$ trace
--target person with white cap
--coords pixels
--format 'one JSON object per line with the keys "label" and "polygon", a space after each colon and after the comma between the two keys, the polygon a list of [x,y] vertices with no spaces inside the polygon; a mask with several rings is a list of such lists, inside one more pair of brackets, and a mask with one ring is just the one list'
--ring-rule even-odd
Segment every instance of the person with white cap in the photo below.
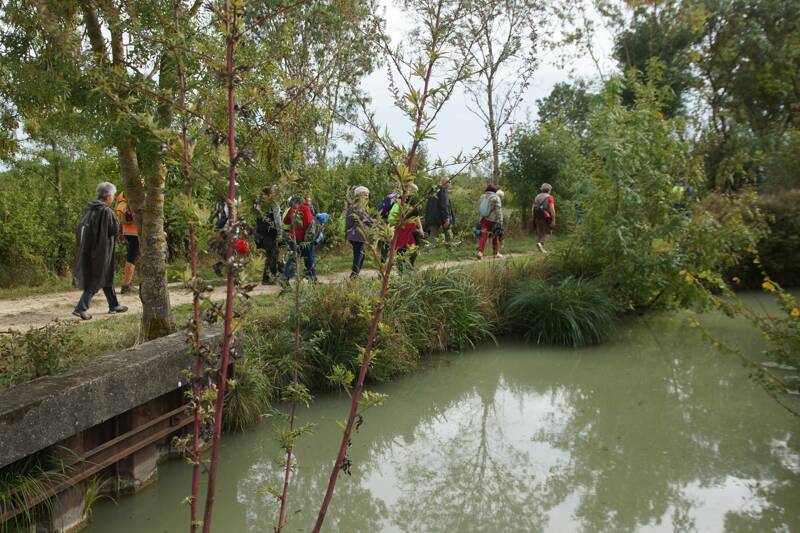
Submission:
{"label": "person with white cap", "polygon": [[363,266],[365,258],[365,244],[367,240],[366,230],[374,221],[367,213],[369,197],[369,188],[362,186],[358,186],[353,191],[353,198],[345,212],[345,238],[351,244],[353,251],[353,259],[350,278],[353,279],[358,277]]}

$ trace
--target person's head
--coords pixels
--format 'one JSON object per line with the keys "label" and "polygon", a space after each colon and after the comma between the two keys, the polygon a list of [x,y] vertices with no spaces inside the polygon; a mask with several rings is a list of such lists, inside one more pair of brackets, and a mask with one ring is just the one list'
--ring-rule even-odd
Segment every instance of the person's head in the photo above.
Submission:
{"label": "person's head", "polygon": [[354,197],[357,202],[367,203],[370,193],[368,188],[363,186],[358,186],[353,190]]}
{"label": "person's head", "polygon": [[408,197],[412,197],[416,195],[418,191],[418,187],[415,183],[411,182],[406,185],[406,196]]}
{"label": "person's head", "polygon": [[294,195],[289,198],[287,202],[290,207],[295,207],[301,204],[301,203],[303,199],[302,197],[298,195]]}
{"label": "person's head", "polygon": [[97,199],[109,205],[113,202],[114,197],[117,191],[115,185],[109,182],[102,182],[97,185],[96,190]]}
{"label": "person's head", "polygon": [[552,190],[552,186],[548,183],[543,183],[540,188],[540,191],[544,193],[550,194]]}
{"label": "person's head", "polygon": [[313,200],[313,196],[309,193],[308,193],[303,196],[303,203],[310,205],[311,205]]}
{"label": "person's head", "polygon": [[445,188],[449,187],[451,179],[449,176],[444,176],[446,177],[442,177],[439,183],[440,188]]}
{"label": "person's head", "polygon": [[485,192],[490,192],[495,193],[499,190],[498,189],[495,185],[491,184],[489,184],[485,189],[484,193]]}
{"label": "person's head", "polygon": [[496,193],[497,195],[501,200],[501,201],[504,200],[504,191],[498,189]]}
{"label": "person's head", "polygon": [[272,200],[276,191],[276,189],[275,185],[269,185],[271,186],[266,186],[262,188],[261,193],[262,197],[266,200]]}

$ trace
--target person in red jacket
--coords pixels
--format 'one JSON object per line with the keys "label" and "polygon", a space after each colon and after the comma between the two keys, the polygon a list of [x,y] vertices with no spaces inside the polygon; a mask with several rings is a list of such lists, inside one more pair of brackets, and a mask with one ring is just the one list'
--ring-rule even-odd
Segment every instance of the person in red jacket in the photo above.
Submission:
{"label": "person in red jacket", "polygon": [[285,264],[284,275],[287,279],[293,278],[297,252],[303,257],[307,274],[313,283],[317,283],[317,276],[315,271],[316,249],[316,243],[312,241],[306,241],[306,231],[315,219],[310,206],[307,202],[301,202],[301,197],[295,196],[290,199],[290,206],[283,219],[283,224],[288,230],[288,247],[290,251],[290,255]]}

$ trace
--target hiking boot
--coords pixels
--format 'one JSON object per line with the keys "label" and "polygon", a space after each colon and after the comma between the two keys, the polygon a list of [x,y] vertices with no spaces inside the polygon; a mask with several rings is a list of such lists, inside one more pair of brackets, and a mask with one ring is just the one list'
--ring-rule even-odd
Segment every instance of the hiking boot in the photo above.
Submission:
{"label": "hiking boot", "polygon": [[498,253],[493,256],[497,259],[502,259],[506,256],[502,255],[504,254]]}
{"label": "hiking boot", "polygon": [[109,308],[109,314],[111,314],[124,313],[128,311],[128,307],[126,306],[118,305],[118,306],[111,308]]}
{"label": "hiking boot", "polygon": [[547,253],[542,242],[537,242],[537,246],[541,253]]}
{"label": "hiking boot", "polygon": [[483,253],[479,251],[478,251],[476,255],[477,259],[479,260],[483,258]]}
{"label": "hiking boot", "polygon": [[81,311],[75,310],[72,312],[72,316],[73,315],[80,318],[82,320],[91,320],[93,316],[89,314],[85,311]]}

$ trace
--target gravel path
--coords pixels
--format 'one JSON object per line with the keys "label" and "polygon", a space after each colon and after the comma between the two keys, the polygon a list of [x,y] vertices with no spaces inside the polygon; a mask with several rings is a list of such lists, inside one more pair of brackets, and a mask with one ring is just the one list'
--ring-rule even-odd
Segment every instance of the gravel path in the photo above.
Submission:
{"label": "gravel path", "polygon": [[[80,290],[0,300],[0,332],[17,331],[23,332],[29,329],[43,326],[53,321],[70,322],[81,322],[71,314],[80,296]],[[180,284],[170,284],[170,300],[173,307],[192,302],[192,295]],[[94,316],[93,320],[102,320],[114,315],[108,315],[104,296],[100,291],[93,300],[93,305],[89,312]],[[130,307],[128,313],[141,313],[142,306],[137,293],[119,295],[120,304]],[[446,261],[422,265],[421,269],[458,266],[464,264],[475,264],[476,260],[464,260],[460,261]],[[319,282],[324,283],[340,282],[348,278],[349,272],[339,272],[319,276]],[[251,294],[278,293],[280,288],[274,286],[266,286],[258,285]],[[222,300],[225,296],[225,286],[215,287],[211,299]],[[373,270],[364,270],[361,275],[365,277],[374,277],[378,273]],[[507,254],[505,258],[519,257],[529,254]],[[487,257],[484,262],[491,261]]]}

